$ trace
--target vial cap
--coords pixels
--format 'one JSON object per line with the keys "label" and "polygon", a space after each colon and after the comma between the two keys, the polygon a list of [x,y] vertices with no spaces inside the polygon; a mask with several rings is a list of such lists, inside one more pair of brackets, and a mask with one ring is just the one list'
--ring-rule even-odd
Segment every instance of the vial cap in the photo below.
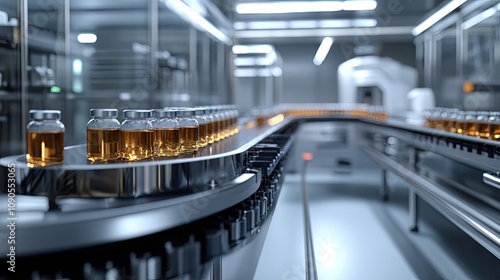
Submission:
{"label": "vial cap", "polygon": [[172,118],[177,116],[177,110],[167,109],[157,109],[153,111],[153,116],[159,118],[166,118],[164,117]]}
{"label": "vial cap", "polygon": [[177,110],[178,116],[194,116],[196,112],[196,110],[187,108],[185,108]]}
{"label": "vial cap", "polygon": [[152,114],[151,110],[124,110],[123,113],[124,118],[138,119],[143,118],[151,118]]}
{"label": "vial cap", "polygon": [[90,111],[90,115],[91,117],[106,118],[114,118],[118,117],[118,110],[116,109],[91,109]]}
{"label": "vial cap", "polygon": [[207,110],[208,112],[207,108],[203,107],[197,107],[195,108],[196,112],[195,114],[198,115],[203,115],[207,114]]}
{"label": "vial cap", "polygon": [[62,113],[58,110],[30,110],[29,112],[29,116],[31,120],[60,120],[61,114]]}

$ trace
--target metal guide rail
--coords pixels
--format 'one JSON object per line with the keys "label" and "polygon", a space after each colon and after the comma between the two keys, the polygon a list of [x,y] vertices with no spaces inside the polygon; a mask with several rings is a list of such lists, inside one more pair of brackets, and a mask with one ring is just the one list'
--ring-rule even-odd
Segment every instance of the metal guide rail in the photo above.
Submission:
{"label": "metal guide rail", "polygon": [[[473,197],[462,192],[457,188],[440,183],[426,176],[414,168],[404,164],[373,147],[367,145],[366,150],[382,167],[404,179],[411,184],[412,188],[417,194],[465,232],[497,257],[500,258],[500,214],[497,209]],[[417,217],[409,217],[416,221]]]}
{"label": "metal guide rail", "polygon": [[419,126],[412,125],[399,121],[393,121],[389,120],[383,123],[369,120],[364,120],[364,129],[371,133],[381,134],[395,137],[399,139],[410,143],[417,148],[426,151],[430,151],[489,172],[496,172],[500,170],[500,142],[492,140],[478,138]]}

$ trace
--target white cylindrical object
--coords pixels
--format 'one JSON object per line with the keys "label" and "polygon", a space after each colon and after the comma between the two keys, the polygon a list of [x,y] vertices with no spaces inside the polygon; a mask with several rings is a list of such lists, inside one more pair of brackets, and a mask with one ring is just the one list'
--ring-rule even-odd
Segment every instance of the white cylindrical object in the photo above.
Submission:
{"label": "white cylindrical object", "polygon": [[432,89],[430,88],[414,88],[410,92],[409,91],[407,96],[411,103],[411,110],[414,111],[420,112],[425,109],[427,109],[435,107],[435,97]]}
{"label": "white cylindrical object", "polygon": [[4,25],[8,23],[8,15],[5,11],[1,11],[0,9],[0,25]]}

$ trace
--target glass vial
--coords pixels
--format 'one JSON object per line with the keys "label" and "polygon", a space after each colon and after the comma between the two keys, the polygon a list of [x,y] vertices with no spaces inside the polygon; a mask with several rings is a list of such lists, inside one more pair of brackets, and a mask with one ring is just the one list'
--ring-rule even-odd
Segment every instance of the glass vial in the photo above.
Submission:
{"label": "glass vial", "polygon": [[214,143],[215,141],[215,119],[212,113],[210,108],[206,108],[206,115],[205,115],[207,119],[207,143],[210,144]]}
{"label": "glass vial", "polygon": [[153,157],[174,157],[180,154],[180,127],[178,122],[176,118],[177,114],[175,110],[154,110],[153,113],[154,119],[152,123],[153,135]]}
{"label": "glass vial", "polygon": [[178,120],[180,128],[180,144],[181,152],[185,154],[191,154],[196,153],[198,148],[199,142],[199,125],[195,118],[195,110],[193,109],[184,108],[178,110]]}
{"label": "glass vial", "polygon": [[213,134],[214,142],[217,142],[221,140],[221,133],[220,120],[221,116],[220,115],[215,107],[211,107],[213,108],[210,108],[210,113],[213,119]]}
{"label": "glass vial", "polygon": [[236,134],[239,132],[238,121],[239,113],[236,105],[231,105],[230,108],[231,121],[230,122],[231,127],[230,134],[231,136]]}
{"label": "glass vial", "polygon": [[224,138],[229,138],[231,135],[231,117],[229,109],[229,106],[225,105],[223,106],[221,106],[221,112],[223,120],[224,128]]}
{"label": "glass vial", "polygon": [[488,139],[490,134],[489,129],[490,131],[489,124],[489,113],[484,111],[480,111],[482,112],[477,112],[476,122],[477,124],[477,130],[475,135],[480,138]]}
{"label": "glass vial", "polygon": [[466,124],[465,119],[466,113],[463,111],[458,111],[454,121],[455,132],[461,134],[465,134],[466,132]]}
{"label": "glass vial", "polygon": [[130,161],[135,161],[149,159],[152,157],[153,149],[153,133],[151,124],[149,120],[152,116],[152,112],[149,110],[124,110],[123,115],[125,119],[121,126],[121,158]]}
{"label": "glass vial", "polygon": [[489,139],[496,140],[500,140],[500,112],[491,112],[489,118]]}
{"label": "glass vial", "polygon": [[26,159],[29,167],[46,166],[56,164],[62,164],[64,160],[64,135],[65,129],[64,124],[60,122],[61,112],[57,110],[29,110],[29,116],[31,121],[27,126],[27,152]]}
{"label": "glass vial", "polygon": [[120,150],[120,122],[116,119],[118,115],[118,110],[114,109],[90,109],[90,115],[91,119],[87,124],[87,157],[90,162],[101,162],[112,161],[118,159]]}
{"label": "glass vial", "polygon": [[206,115],[207,115],[207,110],[206,108],[198,107],[200,108],[195,108],[196,112],[195,113],[195,118],[199,125],[199,137],[198,146],[200,147],[204,147],[208,145],[209,141],[209,131],[208,124],[209,126],[209,121]]}
{"label": "glass vial", "polygon": [[465,128],[466,130],[464,134],[471,136],[476,136],[477,131],[478,127],[477,120],[477,112],[473,111],[467,111],[465,117]]}

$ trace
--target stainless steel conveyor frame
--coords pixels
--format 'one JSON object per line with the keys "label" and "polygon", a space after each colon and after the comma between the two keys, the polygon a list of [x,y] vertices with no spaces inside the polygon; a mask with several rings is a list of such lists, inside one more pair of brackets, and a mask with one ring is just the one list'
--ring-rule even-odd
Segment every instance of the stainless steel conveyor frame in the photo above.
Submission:
{"label": "stainless steel conveyor frame", "polygon": [[[418,231],[418,199],[423,199],[500,259],[500,210],[452,187],[440,184],[418,171],[419,157],[422,152],[431,152],[484,171],[483,179],[487,186],[498,189],[500,180],[496,172],[500,171],[500,142],[482,139],[411,125],[403,121],[390,119],[385,121],[347,115],[320,116],[288,117],[276,125],[254,126],[244,126],[238,135],[200,150],[197,157],[157,160],[146,162],[93,165],[87,164],[83,146],[67,147],[68,159],[63,165],[46,168],[28,168],[21,155],[0,159],[0,175],[5,174],[9,163],[16,162],[17,189],[27,195],[56,191],[49,199],[58,206],[58,211],[47,211],[44,197],[39,197],[43,215],[41,219],[21,224],[18,235],[25,247],[18,253],[26,255],[103,244],[138,237],[186,224],[221,211],[238,203],[256,192],[263,178],[271,176],[272,166],[287,154],[282,152],[272,159],[268,159],[271,165],[262,165],[256,160],[253,167],[248,165],[249,159],[256,156],[249,151],[263,140],[291,126],[306,122],[356,122],[366,142],[365,149],[384,169],[383,179],[389,171],[406,180],[410,186],[410,229]],[[384,151],[387,139],[392,137],[406,143],[414,152],[407,163],[399,161]],[[192,204],[201,196],[206,197],[214,196],[213,204],[196,215],[183,219],[179,210],[184,206]],[[129,229],[126,235],[117,230],[127,221],[148,220],[149,227]],[[387,180],[382,180],[381,189],[382,198],[387,199]],[[68,232],[66,237],[55,240],[51,232]],[[90,234],[97,228],[103,235]],[[115,178],[110,182],[102,181],[104,177]],[[28,195],[24,199],[35,199]],[[53,186],[62,186],[56,190]]]}

